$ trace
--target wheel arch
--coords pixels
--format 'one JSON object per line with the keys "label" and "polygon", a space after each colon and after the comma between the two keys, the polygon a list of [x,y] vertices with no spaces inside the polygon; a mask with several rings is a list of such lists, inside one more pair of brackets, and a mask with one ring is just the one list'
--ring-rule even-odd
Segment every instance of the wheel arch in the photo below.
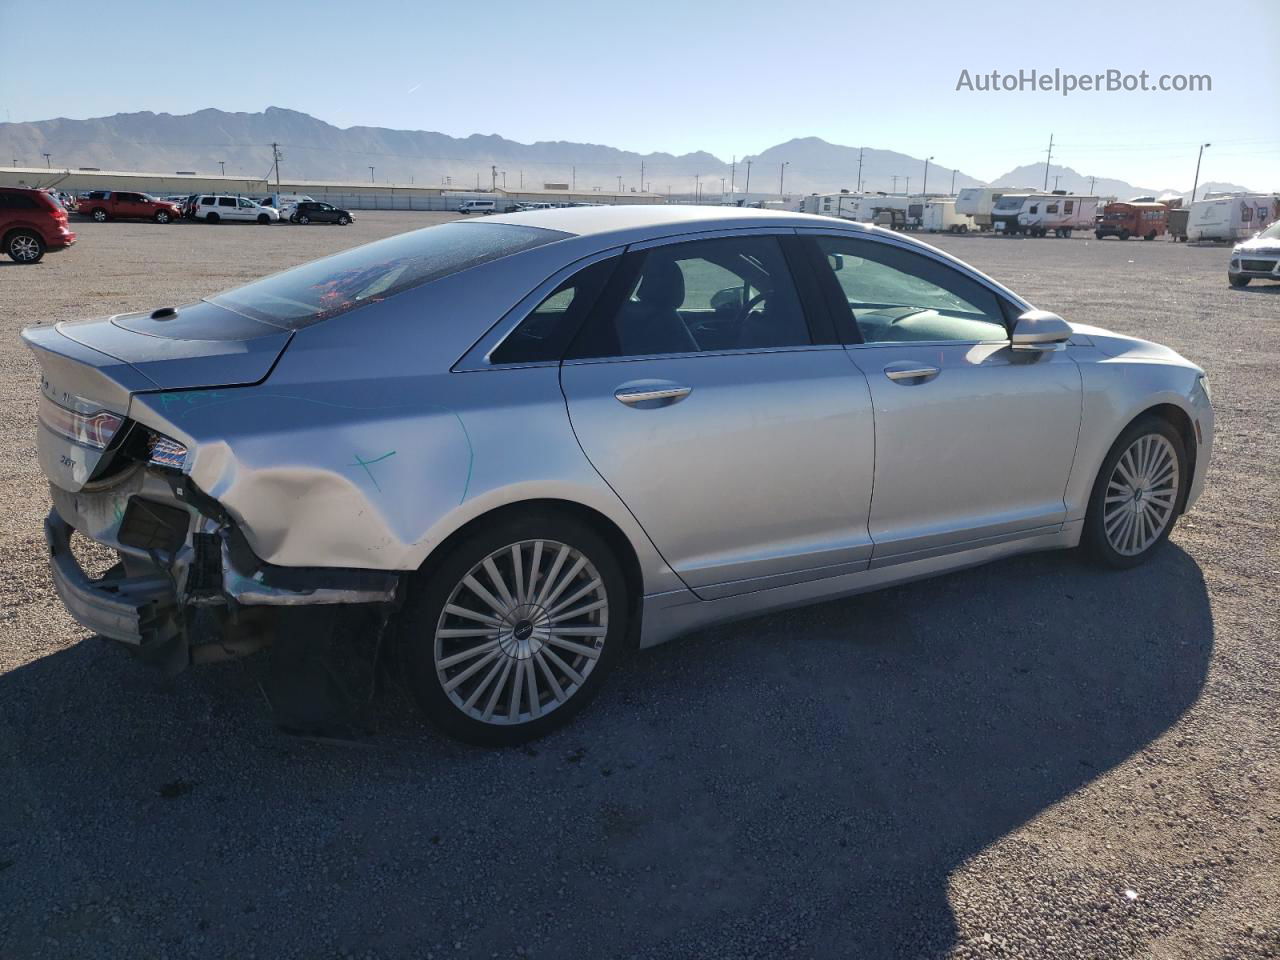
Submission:
{"label": "wheel arch", "polygon": [[1152,417],[1163,420],[1172,426],[1182,441],[1186,458],[1186,481],[1182,486],[1175,515],[1181,515],[1195,474],[1198,442],[1193,420],[1186,410],[1174,403],[1164,402],[1146,407],[1125,421],[1117,431],[1093,471],[1093,481],[1089,487],[1091,491],[1112,450],[1120,438],[1136,423],[1145,418]]}
{"label": "wheel arch", "polygon": [[36,236],[40,242],[42,247],[47,247],[47,242],[39,230],[33,226],[29,226],[25,224],[19,223],[6,230],[2,237],[0,237],[0,249],[7,251],[8,245],[11,239],[16,235],[26,233]]}
{"label": "wheel arch", "polygon": [[419,574],[429,577],[457,544],[484,528],[518,517],[549,513],[572,517],[588,525],[602,537],[613,551],[626,579],[628,591],[629,641],[632,646],[637,645],[640,637],[640,622],[645,589],[643,572],[638,554],[630,539],[617,523],[601,511],[578,502],[555,498],[532,498],[498,506],[469,519],[451,532],[431,550],[418,569]]}

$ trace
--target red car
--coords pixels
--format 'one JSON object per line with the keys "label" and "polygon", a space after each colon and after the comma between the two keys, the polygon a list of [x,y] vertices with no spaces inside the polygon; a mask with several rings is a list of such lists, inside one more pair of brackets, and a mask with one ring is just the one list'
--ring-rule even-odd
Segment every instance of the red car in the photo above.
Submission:
{"label": "red car", "polygon": [[71,246],[76,240],[76,234],[69,229],[67,213],[63,207],[45,191],[34,189],[0,187],[0,250],[21,265],[37,263],[47,251],[56,251]]}
{"label": "red car", "polygon": [[102,223],[109,219],[152,219],[159,223],[168,223],[181,217],[178,204],[160,200],[142,193],[119,191],[92,191],[79,200],[78,212]]}

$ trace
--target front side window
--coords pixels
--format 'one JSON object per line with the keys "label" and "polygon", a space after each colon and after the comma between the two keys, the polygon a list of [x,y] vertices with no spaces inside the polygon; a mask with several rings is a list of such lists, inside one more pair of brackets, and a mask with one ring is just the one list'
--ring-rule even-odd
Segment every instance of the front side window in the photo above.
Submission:
{"label": "front side window", "polygon": [[828,271],[824,279],[834,278],[849,312],[844,314],[841,303],[834,305],[844,341],[872,343],[950,341],[971,342],[1008,340],[1008,336],[998,298],[989,288],[952,267],[924,255],[889,244],[865,239],[823,236],[816,241]]}
{"label": "front side window", "polygon": [[252,318],[287,329],[297,329],[446,276],[488,262],[568,237],[561,231],[503,224],[454,222],[393,236],[288,270],[213,297],[212,302]]}
{"label": "front side window", "polygon": [[656,247],[639,253],[629,265],[635,276],[619,306],[608,316],[597,315],[574,348],[574,357],[595,358],[806,346],[812,343],[807,322],[784,254],[777,238],[764,235],[697,241]]}
{"label": "front side window", "polygon": [[239,206],[242,208],[252,208],[256,206],[252,201],[247,199],[241,198],[239,201]]}

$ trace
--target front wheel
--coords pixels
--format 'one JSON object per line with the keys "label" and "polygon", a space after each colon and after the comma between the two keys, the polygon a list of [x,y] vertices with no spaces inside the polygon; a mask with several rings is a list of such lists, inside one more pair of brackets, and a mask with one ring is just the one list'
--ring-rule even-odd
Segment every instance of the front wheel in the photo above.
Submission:
{"label": "front wheel", "polygon": [[588,526],[571,516],[548,512],[496,523],[464,539],[431,571],[417,575],[401,618],[400,633],[408,683],[426,717],[450,735],[480,745],[510,745],[534,739],[567,722],[594,696],[606,675],[623,655],[628,639],[629,588],[610,546]]}
{"label": "front wheel", "polygon": [[1120,240],[1125,241],[1130,238],[1130,234],[1128,230],[1121,230],[1118,236]]}
{"label": "front wheel", "polygon": [[269,225],[271,221],[269,216],[266,214],[260,214],[257,218],[257,223],[261,225]]}
{"label": "front wheel", "polygon": [[108,215],[105,209],[101,208],[95,208],[91,214],[93,220],[100,223],[104,222],[108,219]]}
{"label": "front wheel", "polygon": [[1189,480],[1187,455],[1180,435],[1168,421],[1155,416],[1144,416],[1128,427],[1112,447],[1096,479],[1085,523],[1083,540],[1095,558],[1111,567],[1128,568],[1145,562],[1168,536],[1177,518]]}
{"label": "front wheel", "polygon": [[159,224],[168,224],[171,220],[171,216],[168,211],[160,210],[155,213],[154,218],[155,222]]}
{"label": "front wheel", "polygon": [[351,223],[351,221],[349,217],[345,215],[341,215],[336,222],[340,225],[347,225]]}
{"label": "front wheel", "polygon": [[1232,287],[1241,288],[1247,286],[1249,283],[1251,278],[1245,276],[1230,274],[1228,274],[1229,283]]}

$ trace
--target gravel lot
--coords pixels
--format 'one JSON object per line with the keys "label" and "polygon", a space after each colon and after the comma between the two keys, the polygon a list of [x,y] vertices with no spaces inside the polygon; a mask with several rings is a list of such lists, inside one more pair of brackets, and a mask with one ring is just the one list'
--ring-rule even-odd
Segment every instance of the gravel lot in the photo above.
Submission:
{"label": "gravel lot", "polygon": [[10,414],[0,432],[0,756],[0,957],[197,957],[1091,957],[1232,958],[1280,955],[1278,590],[1280,285],[1228,289],[1225,249],[1132,241],[943,238],[939,244],[1065,317],[1163,341],[1208,369],[1218,412],[1218,440],[1206,494],[1153,563],[1128,573],[1101,572],[1066,554],[1033,556],[873,595],[712,629],[637,656],[572,727],[521,751],[481,751],[444,741],[422,726],[404,697],[393,690],[376,708],[379,736],[355,746],[291,739],[275,733],[257,686],[263,658],[191,670],[169,682],[73,624],[50,588],[39,526],[48,502],[34,453],[36,365],[16,339],[21,326],[181,302],[340,248],[442,219],[441,215],[361,213],[351,228],[79,223],[80,244],[31,268],[0,261],[0,396]]}

